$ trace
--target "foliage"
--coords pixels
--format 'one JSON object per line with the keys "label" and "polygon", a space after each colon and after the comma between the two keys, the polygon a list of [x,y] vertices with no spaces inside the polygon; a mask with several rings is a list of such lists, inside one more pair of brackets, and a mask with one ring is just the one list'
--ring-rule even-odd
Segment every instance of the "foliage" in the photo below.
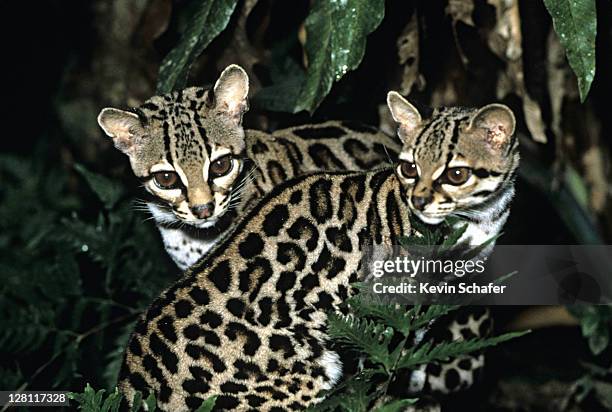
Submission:
{"label": "foliage", "polygon": [[163,94],[185,87],[190,66],[200,54],[220,32],[224,30],[228,23],[238,0],[212,0],[196,1],[192,0],[185,11],[189,16],[189,21],[181,37],[180,41],[161,63],[157,88],[158,93]]}
{"label": "foliage", "polygon": [[[332,314],[328,319],[328,330],[331,336],[348,348],[352,348],[365,357],[364,364],[368,365],[358,374],[331,391],[323,402],[312,409],[318,411],[329,411],[337,409],[348,411],[368,411],[372,402],[387,399],[390,384],[405,371],[426,363],[438,362],[484,349],[523,335],[529,331],[508,333],[500,336],[436,343],[426,340],[413,344],[410,338],[415,332],[435,323],[438,319],[458,308],[441,305],[434,305],[426,308],[415,306],[408,309],[360,295],[356,295],[347,302],[353,313],[346,315]],[[395,410],[401,406],[414,401],[410,399],[392,399],[378,410]],[[394,343],[393,339],[398,333],[403,337],[399,343]]]}
{"label": "foliage", "polygon": [[[31,160],[6,155],[0,158],[0,175],[4,183],[0,189],[0,242],[3,246],[0,251],[0,322],[3,332],[0,338],[0,366],[1,386],[6,389],[65,388],[80,384],[83,373],[98,386],[114,387],[120,359],[133,322],[140,312],[169,280],[174,271],[168,263],[156,233],[143,223],[144,216],[136,212],[129,201],[121,201],[123,184],[88,171],[82,165],[77,168],[85,180],[73,180],[78,176],[50,166],[45,158],[46,150],[42,149]],[[87,190],[83,183],[89,183],[95,198],[75,197],[69,190],[69,184],[77,184]],[[82,207],[85,201],[97,205],[98,213]],[[90,362],[99,358],[106,362]]]}
{"label": "foliage", "polygon": [[384,15],[384,0],[354,0],[340,1],[316,0],[305,23],[306,37],[305,49],[308,59],[308,68],[305,81],[301,88],[297,101],[297,105],[290,111],[295,112],[302,110],[314,111],[329,92],[333,83],[341,78],[347,71],[354,70],[360,63],[365,52],[366,37],[380,24]]}
{"label": "foliage", "polygon": [[543,0],[552,17],[555,29],[566,52],[569,63],[577,77],[581,101],[585,100],[595,76],[595,41],[597,29],[596,8],[596,0]]}
{"label": "foliage", "polygon": [[612,307],[605,305],[575,305],[567,307],[570,312],[579,319],[581,326],[582,334],[588,341],[589,347],[594,355],[599,355],[608,347],[610,338],[610,329],[612,321]]}
{"label": "foliage", "polygon": [[[105,389],[95,391],[88,383],[83,392],[79,393],[72,392],[68,394],[69,398],[75,401],[79,410],[86,412],[115,412],[119,410],[123,395],[116,388],[105,396]],[[144,400],[141,392],[136,392],[132,402],[132,406],[129,410],[135,412],[141,410],[141,407],[144,407],[146,411],[153,412],[157,410],[156,405],[156,400],[153,394],[149,394]],[[212,396],[205,400],[195,412],[211,412],[216,402],[216,397]]]}

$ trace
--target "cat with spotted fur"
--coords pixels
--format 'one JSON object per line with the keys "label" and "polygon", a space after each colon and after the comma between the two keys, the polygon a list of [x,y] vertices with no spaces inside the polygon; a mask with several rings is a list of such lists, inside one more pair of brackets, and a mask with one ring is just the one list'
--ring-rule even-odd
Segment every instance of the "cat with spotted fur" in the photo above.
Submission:
{"label": "cat with spotted fur", "polygon": [[223,72],[212,89],[194,87],[160,96],[153,97],[131,112],[107,107],[100,112],[98,123],[119,150],[128,155],[133,170],[151,196],[146,203],[161,233],[167,251],[180,269],[186,269],[203,256],[214,244],[231,231],[239,216],[266,193],[285,180],[314,171],[327,170],[366,170],[389,164],[396,159],[401,146],[397,139],[379,132],[374,128],[350,122],[331,121],[279,130],[271,134],[253,130],[243,130],[242,118],[248,107],[249,80],[245,71],[237,65],[230,65]]}
{"label": "cat with spotted fur", "polygon": [[[138,322],[129,342],[120,374],[119,388],[130,400],[136,390],[154,392],[161,410],[194,410],[209,396],[218,395],[215,408],[225,410],[301,410],[320,401],[320,392],[333,387],[340,380],[344,366],[330,342],[326,327],[327,313],[339,310],[348,297],[354,293],[351,284],[364,278],[362,260],[371,246],[393,247],[403,237],[411,234],[410,216],[414,214],[431,222],[446,215],[505,201],[494,192],[510,186],[518,158],[512,111],[501,105],[491,105],[478,109],[442,109],[435,111],[431,118],[422,119],[414,107],[393,92],[387,100],[399,127],[399,135],[404,145],[398,162],[392,167],[363,172],[318,172],[279,183],[244,214],[230,236],[225,237],[156,300]],[[451,383],[454,391],[473,382],[464,359],[457,359],[434,370],[427,370],[417,387],[406,381],[407,389],[417,390]],[[464,338],[467,332],[478,333],[484,326],[482,318],[473,316],[464,322],[460,319],[453,321],[452,337]],[[436,147],[440,153],[434,157],[421,147]],[[483,365],[470,361],[471,373]],[[481,228],[482,221],[474,220],[475,228]]]}

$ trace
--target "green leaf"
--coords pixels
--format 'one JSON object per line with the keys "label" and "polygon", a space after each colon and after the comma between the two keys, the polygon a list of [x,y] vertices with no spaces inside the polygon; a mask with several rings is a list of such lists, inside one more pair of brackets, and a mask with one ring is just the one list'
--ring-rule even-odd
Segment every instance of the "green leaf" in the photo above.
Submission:
{"label": "green leaf", "polygon": [[446,237],[442,243],[443,248],[444,247],[449,247],[454,246],[465,232],[467,229],[468,225],[467,224],[463,224],[458,227],[454,228],[453,228],[452,232]]}
{"label": "green leaf", "polygon": [[609,332],[607,324],[603,323],[599,323],[597,327],[593,333],[589,338],[589,346],[593,354],[597,355],[604,351],[607,347],[609,342]]}
{"label": "green leaf", "polygon": [[308,59],[308,68],[305,81],[300,92],[294,112],[307,110],[311,113],[316,109],[330,90],[334,82],[342,78],[348,71],[353,70],[359,65],[365,53],[366,37],[378,27],[384,16],[384,0],[316,0],[313,5],[305,22],[307,37],[305,47]]}
{"label": "green leaf", "polygon": [[503,342],[522,336],[531,331],[525,331],[508,333],[498,336],[490,338],[477,338],[466,340],[460,340],[449,342],[442,342],[434,346],[430,341],[417,348],[412,348],[407,354],[402,357],[398,363],[398,368],[412,368],[418,365],[428,363],[434,361],[445,361],[450,358],[455,357],[496,345]]}
{"label": "green leaf", "polygon": [[197,7],[190,19],[178,43],[163,60],[161,64],[158,78],[157,93],[162,94],[168,93],[174,90],[184,88],[186,84],[189,70],[191,65],[195,60],[210,43],[215,38],[225,29],[236,6],[238,0],[204,0],[197,3]]}
{"label": "green leaf", "polygon": [[566,52],[569,63],[577,77],[581,102],[585,101],[595,75],[595,41],[597,28],[596,9],[596,0],[543,0],[552,18],[554,27]]}
{"label": "green leaf", "polygon": [[81,164],[75,164],[75,168],[86,180],[90,187],[104,204],[107,209],[111,209],[123,195],[123,189],[121,185],[101,175],[92,172],[88,170]]}
{"label": "green leaf", "polygon": [[416,403],[417,399],[402,399],[398,400],[392,401],[375,409],[375,412],[397,412],[405,410],[409,405]]}
{"label": "green leaf", "polygon": [[330,336],[339,340],[366,353],[371,361],[383,365],[388,372],[393,360],[389,353],[388,347],[394,333],[393,329],[389,326],[366,319],[361,319],[351,315],[344,316],[339,314],[332,313],[328,318],[328,331]]}
{"label": "green leaf", "polygon": [[200,406],[196,411],[197,412],[211,412],[214,407],[215,404],[217,399],[217,396],[211,396],[203,402]]}
{"label": "green leaf", "polygon": [[150,411],[155,411],[157,406],[156,401],[156,399],[153,393],[150,393],[148,397],[144,400],[144,405],[146,405],[147,410]]}

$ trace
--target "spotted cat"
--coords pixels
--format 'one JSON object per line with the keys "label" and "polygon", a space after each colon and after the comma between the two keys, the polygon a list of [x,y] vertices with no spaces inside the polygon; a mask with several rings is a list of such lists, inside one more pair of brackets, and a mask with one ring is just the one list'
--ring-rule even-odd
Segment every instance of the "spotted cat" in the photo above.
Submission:
{"label": "spotted cat", "polygon": [[323,170],[365,170],[384,165],[396,159],[401,146],[397,140],[377,131],[373,128],[349,122],[328,122],[285,129],[269,134],[253,130],[243,130],[242,117],[247,109],[248,76],[240,66],[232,65],[225,69],[212,89],[191,88],[165,95],[153,97],[132,112],[109,108],[103,109],[97,119],[101,127],[113,139],[115,146],[129,156],[133,172],[143,181],[145,189],[154,197],[146,203],[161,233],[167,251],[182,270],[194,263],[231,229],[237,218],[257,199],[283,181],[308,172]]}
{"label": "spotted cat", "polygon": [[399,123],[398,134],[403,144],[400,160],[400,171],[406,185],[411,207],[415,215],[424,223],[436,225],[451,215],[462,218],[461,224],[468,223],[466,232],[459,241],[474,246],[482,244],[498,235],[510,213],[509,206],[514,194],[514,180],[519,162],[518,139],[509,137],[514,135],[516,121],[513,113],[507,106],[500,104],[490,104],[478,110],[458,107],[435,109],[429,120],[423,120],[417,109],[396,92],[390,92],[387,101],[394,119]]}
{"label": "spotted cat", "polygon": [[[340,380],[344,366],[330,344],[326,330],[326,314],[337,309],[353,292],[349,284],[362,279],[361,261],[368,246],[397,244],[399,238],[410,234],[410,215],[417,210],[427,218],[438,218],[443,213],[429,204],[453,205],[452,214],[462,210],[463,205],[478,206],[471,199],[481,199],[483,205],[494,196],[474,196],[485,188],[498,191],[512,182],[499,177],[511,175],[517,159],[513,115],[505,106],[492,105],[479,109],[438,109],[430,119],[422,120],[416,109],[397,94],[390,94],[388,101],[394,117],[400,123],[399,136],[405,144],[396,167],[363,172],[320,172],[292,179],[277,185],[243,216],[232,232],[158,298],[138,322],[127,348],[119,379],[121,390],[130,400],[135,390],[154,391],[161,409],[175,411],[195,409],[209,396],[218,395],[215,408],[229,410],[301,410],[321,400],[319,391],[331,388]],[[460,358],[437,372],[421,387],[452,382],[455,388],[464,387],[472,380]],[[472,316],[466,320],[454,320],[452,332],[462,339],[466,332],[479,333],[483,321]],[[441,156],[426,158],[420,147],[436,142]],[[433,169],[421,162],[425,160],[434,163]],[[435,162],[447,166],[440,171]],[[451,172],[462,167],[461,173]]]}

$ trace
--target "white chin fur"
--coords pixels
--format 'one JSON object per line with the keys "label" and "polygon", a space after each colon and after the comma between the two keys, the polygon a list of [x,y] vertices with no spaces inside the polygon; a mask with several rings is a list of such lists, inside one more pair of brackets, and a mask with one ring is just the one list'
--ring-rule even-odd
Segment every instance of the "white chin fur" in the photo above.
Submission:
{"label": "white chin fur", "polygon": [[414,211],[415,215],[423,222],[427,224],[434,225],[436,225],[444,221],[444,217],[438,216],[434,217],[428,216],[419,211],[415,210]]}

